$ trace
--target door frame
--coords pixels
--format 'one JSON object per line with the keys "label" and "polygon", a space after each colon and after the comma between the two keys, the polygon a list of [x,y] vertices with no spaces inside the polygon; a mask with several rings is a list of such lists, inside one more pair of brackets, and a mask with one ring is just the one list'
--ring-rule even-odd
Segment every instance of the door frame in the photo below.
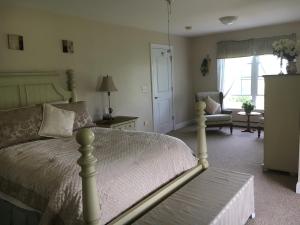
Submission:
{"label": "door frame", "polygon": [[[169,45],[165,45],[161,44],[150,43],[150,67],[151,71],[150,75],[151,81],[151,96],[152,108],[152,112],[153,128],[154,132],[158,132],[158,127],[156,127],[154,109],[154,99],[153,80],[153,71],[152,67],[153,57],[152,50],[155,49],[163,49],[167,50],[169,49]],[[174,63],[174,48],[171,44],[171,54],[172,58],[171,63],[171,88],[172,114],[173,114],[171,120],[172,118],[172,129],[175,130],[175,119],[176,121],[175,113],[174,108],[175,110],[174,103],[174,83],[173,79]]]}

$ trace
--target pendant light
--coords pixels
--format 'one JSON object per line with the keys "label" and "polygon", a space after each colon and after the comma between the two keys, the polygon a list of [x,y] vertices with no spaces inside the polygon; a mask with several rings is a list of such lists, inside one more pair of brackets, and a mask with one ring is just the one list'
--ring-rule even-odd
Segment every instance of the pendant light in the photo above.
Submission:
{"label": "pendant light", "polygon": [[167,3],[167,30],[168,42],[169,50],[168,48],[168,53],[171,53],[170,32],[170,27],[172,11],[172,4],[173,0],[165,0]]}

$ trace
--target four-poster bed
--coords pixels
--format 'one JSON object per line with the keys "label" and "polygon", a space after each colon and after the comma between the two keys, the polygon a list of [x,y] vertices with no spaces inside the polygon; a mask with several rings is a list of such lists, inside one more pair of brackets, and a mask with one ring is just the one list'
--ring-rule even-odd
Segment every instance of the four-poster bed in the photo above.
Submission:
{"label": "four-poster bed", "polygon": [[[192,179],[199,174],[209,166],[207,159],[207,150],[205,130],[205,118],[204,114],[205,104],[204,102],[199,102],[196,104],[197,120],[197,147],[196,154],[198,159],[198,163],[195,167],[190,169],[163,186],[129,209],[121,214],[108,224],[111,225],[117,225],[130,224],[143,215],[155,206]],[[98,225],[100,220],[99,211],[100,213],[99,200],[97,196],[97,189],[95,177],[96,171],[95,166],[97,159],[92,155],[93,149],[94,134],[89,128],[85,128],[77,133],[77,140],[81,147],[79,150],[82,155],[78,162],[82,169],[80,176],[82,177],[83,205],[83,214],[86,225]]]}
{"label": "four-poster bed", "polygon": [[[0,110],[5,110],[13,108],[20,108],[43,103],[69,100],[72,102],[76,102],[74,75],[72,70],[67,70],[68,80],[68,85],[69,91],[64,90],[59,83],[59,75],[54,72],[15,73],[5,72],[0,73]],[[197,143],[196,158],[192,159],[190,155],[185,156],[192,162],[188,165],[182,165],[181,172],[173,172],[172,177],[167,178],[156,188],[146,194],[132,205],[127,209],[117,215],[113,215],[111,220],[107,223],[111,225],[130,224],[188,182],[208,167],[205,128],[205,120],[204,113],[205,103],[199,101],[196,105],[197,119],[198,123],[197,130]],[[81,147],[79,149],[81,156],[77,163],[81,166],[80,176],[82,177],[82,211],[85,224],[93,225],[97,225],[101,223],[101,211],[102,202],[99,198],[99,179],[97,185],[97,160],[92,154],[94,148],[93,144],[95,132],[105,136],[105,131],[98,132],[89,128],[84,128],[77,132],[77,140]],[[169,145],[168,149],[172,146],[178,145],[178,151],[184,157],[188,148],[178,140],[163,136],[156,135],[144,134],[144,136],[137,136],[136,139],[144,137],[155,142],[156,138],[164,141]],[[20,146],[18,150],[22,153],[22,148],[30,148],[30,144],[25,143],[24,146]],[[114,134],[113,131],[107,137],[114,135],[117,137],[124,137],[123,134]],[[53,140],[53,143],[60,147],[60,141]],[[133,133],[127,133],[125,137],[129,136],[138,135]],[[165,163],[168,164],[168,157],[164,157]],[[12,147],[7,148],[12,152]],[[173,157],[169,153],[169,158]],[[175,161],[169,163],[173,165]],[[48,161],[53,163],[52,159]],[[176,162],[180,164],[180,160]],[[162,174],[157,175],[162,176]]]}

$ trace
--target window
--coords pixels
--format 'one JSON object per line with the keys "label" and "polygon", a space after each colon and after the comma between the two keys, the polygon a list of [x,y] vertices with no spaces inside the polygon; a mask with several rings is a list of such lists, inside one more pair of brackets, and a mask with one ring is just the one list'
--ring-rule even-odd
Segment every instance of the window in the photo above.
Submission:
{"label": "window", "polygon": [[[224,106],[227,108],[233,108],[240,109],[243,101],[246,100],[252,100],[256,107],[256,109],[264,109],[264,80],[263,75],[279,74],[281,72],[280,65],[280,59],[273,55],[261,55],[259,56],[254,56],[237,58],[219,59],[218,61],[219,85],[225,96],[224,101]],[[287,62],[286,60],[283,60],[282,72],[286,72],[285,69]]]}

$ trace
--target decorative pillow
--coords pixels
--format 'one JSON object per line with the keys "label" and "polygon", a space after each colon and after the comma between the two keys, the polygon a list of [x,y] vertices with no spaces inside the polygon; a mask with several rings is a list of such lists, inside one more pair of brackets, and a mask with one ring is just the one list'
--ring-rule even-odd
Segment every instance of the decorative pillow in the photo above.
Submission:
{"label": "decorative pillow", "polygon": [[220,104],[211,98],[212,97],[207,96],[205,99],[206,107],[205,111],[207,112],[205,113],[212,114],[217,114],[221,112],[221,108]]}
{"label": "decorative pillow", "polygon": [[96,125],[92,122],[92,119],[87,110],[86,103],[87,102],[81,101],[78,102],[65,104],[55,104],[54,106],[58,108],[66,110],[75,112],[75,118],[74,125],[73,129],[76,130],[85,127],[91,127]]}
{"label": "decorative pillow", "polygon": [[33,106],[29,107],[10,110],[0,111],[0,148],[6,147],[8,146],[26,142],[41,139],[41,138],[38,134],[38,132],[42,122],[42,106]]}
{"label": "decorative pillow", "polygon": [[63,110],[53,106],[50,104],[44,104],[43,107],[43,120],[38,134],[41,136],[48,137],[58,138],[63,137],[68,137],[72,136],[73,132],[73,128],[75,116],[75,113],[72,111]]}

